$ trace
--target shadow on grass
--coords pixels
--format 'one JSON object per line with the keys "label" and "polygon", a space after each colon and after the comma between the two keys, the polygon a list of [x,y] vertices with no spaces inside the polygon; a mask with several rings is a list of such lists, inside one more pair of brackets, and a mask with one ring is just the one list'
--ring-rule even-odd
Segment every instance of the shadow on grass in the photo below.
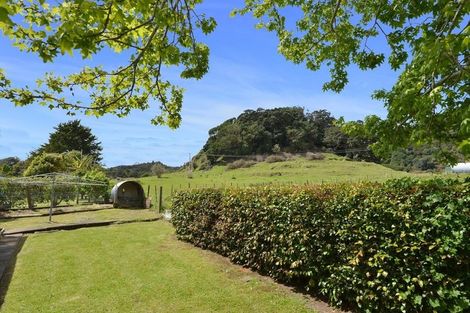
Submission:
{"label": "shadow on grass", "polygon": [[25,242],[27,238],[26,236],[22,236],[19,240],[15,250],[12,254],[3,274],[3,275],[0,280],[0,310],[4,302],[11,280],[13,276],[16,265],[18,255],[22,249]]}

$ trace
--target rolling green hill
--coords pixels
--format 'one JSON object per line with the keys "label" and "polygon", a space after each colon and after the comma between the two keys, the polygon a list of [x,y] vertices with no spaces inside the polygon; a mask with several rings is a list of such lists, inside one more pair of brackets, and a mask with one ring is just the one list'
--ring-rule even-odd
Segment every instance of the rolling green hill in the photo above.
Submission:
{"label": "rolling green hill", "polygon": [[181,171],[164,174],[161,178],[153,177],[146,177],[138,180],[143,184],[146,194],[150,185],[150,194],[155,204],[155,191],[162,185],[165,201],[169,202],[171,190],[175,191],[190,188],[244,186],[273,183],[274,184],[295,184],[368,180],[377,181],[408,176],[428,177],[436,174],[425,173],[421,174],[396,171],[376,163],[349,161],[344,158],[331,154],[325,154],[326,158],[322,160],[310,160],[300,157],[283,162],[271,163],[261,162],[247,168],[228,170],[226,166],[216,166],[207,171],[192,171],[192,178],[188,178],[188,171]]}

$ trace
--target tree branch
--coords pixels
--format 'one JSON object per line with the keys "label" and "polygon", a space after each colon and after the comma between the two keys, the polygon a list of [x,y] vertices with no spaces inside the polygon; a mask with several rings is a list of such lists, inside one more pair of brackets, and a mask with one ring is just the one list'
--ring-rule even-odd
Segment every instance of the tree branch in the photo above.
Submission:
{"label": "tree branch", "polygon": [[331,18],[330,22],[331,30],[334,31],[335,31],[336,23],[336,17],[339,10],[341,4],[341,0],[337,0],[335,6],[332,17]]}

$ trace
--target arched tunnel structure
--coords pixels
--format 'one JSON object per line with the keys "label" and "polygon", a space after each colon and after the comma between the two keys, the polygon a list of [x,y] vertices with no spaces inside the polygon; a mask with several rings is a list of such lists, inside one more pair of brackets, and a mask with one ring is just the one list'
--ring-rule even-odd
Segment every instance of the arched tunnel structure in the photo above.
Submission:
{"label": "arched tunnel structure", "polygon": [[123,181],[116,184],[113,188],[111,192],[111,199],[113,203],[113,207],[118,208],[145,208],[145,194],[143,188],[139,182],[133,181]]}

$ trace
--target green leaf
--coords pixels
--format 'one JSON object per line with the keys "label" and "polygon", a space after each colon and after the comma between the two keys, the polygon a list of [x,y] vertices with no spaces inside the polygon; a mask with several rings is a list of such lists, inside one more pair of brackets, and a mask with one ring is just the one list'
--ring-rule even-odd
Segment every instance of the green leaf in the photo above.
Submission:
{"label": "green leaf", "polygon": [[71,55],[73,54],[73,49],[74,43],[66,37],[64,37],[60,42],[60,47],[62,54],[67,53]]}
{"label": "green leaf", "polygon": [[3,23],[9,25],[14,25],[13,21],[10,19],[9,14],[6,8],[2,7],[0,7],[0,23]]}

